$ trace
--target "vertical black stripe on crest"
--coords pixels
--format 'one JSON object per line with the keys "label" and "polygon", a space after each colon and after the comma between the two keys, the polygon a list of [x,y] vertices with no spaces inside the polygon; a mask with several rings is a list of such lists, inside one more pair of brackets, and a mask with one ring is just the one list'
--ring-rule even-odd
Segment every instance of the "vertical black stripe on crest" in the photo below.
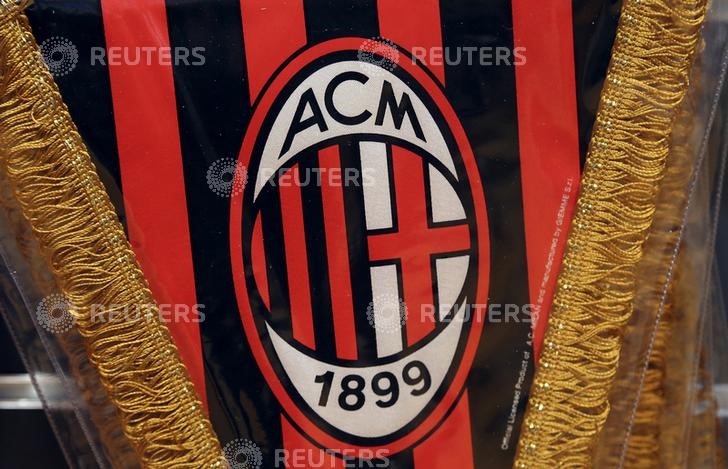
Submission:
{"label": "vertical black stripe on crest", "polygon": [[298,164],[301,193],[303,207],[310,290],[317,358],[330,362],[336,359],[336,344],[335,340],[332,301],[331,295],[341,293],[331,291],[328,268],[328,261],[320,178],[316,170],[319,166],[318,151],[309,149],[303,152]]}
{"label": "vertical black stripe on crest", "polygon": [[[484,186],[490,227],[490,251],[491,255],[489,305],[527,305],[529,298],[519,153],[515,71],[512,66],[482,66],[475,61],[471,64],[463,60],[460,64],[446,65],[446,94],[461,120],[472,146]],[[502,321],[486,321],[478,350],[467,383],[470,405],[474,458],[476,468],[508,468],[512,466],[532,371],[531,347],[528,342],[531,329],[530,322],[510,323]],[[441,17],[443,25],[443,45],[453,50],[464,47],[513,48],[511,2],[501,0],[449,0],[441,2]],[[508,450],[501,449],[508,422],[515,388],[526,353],[527,372]]]}
{"label": "vertical black stripe on crest", "polygon": [[262,192],[257,203],[261,208],[261,218],[264,248],[265,254],[270,305],[269,323],[287,341],[293,340],[292,325],[290,310],[290,304],[288,292],[288,280],[284,244],[284,237],[282,225],[280,196],[277,187],[269,187]]}
{"label": "vertical black stripe on crest", "polygon": [[[371,306],[372,298],[369,257],[363,188],[361,184],[347,184],[343,188],[347,230],[347,240],[349,252],[350,271],[358,356],[360,361],[370,363],[377,359],[377,352],[375,328],[369,321],[367,314],[368,310]],[[342,175],[351,170],[354,174],[362,174],[361,170],[360,149],[358,139],[350,138],[341,143],[340,150],[342,169]]]}
{"label": "vertical black stripe on crest", "polygon": [[121,179],[109,73],[106,63],[91,60],[92,47],[106,49],[106,45],[100,0],[93,0],[82,2],[67,3],[47,0],[36,0],[26,11],[33,29],[33,33],[39,44],[53,37],[60,37],[69,40],[77,49],[79,56],[75,67],[66,74],[54,77],[75,124],[87,147],[102,181],[125,228],[126,224],[123,201],[121,194]]}
{"label": "vertical black stripe on crest", "polygon": [[240,5],[239,0],[214,0],[203,2],[180,0],[166,0],[171,47],[204,47],[205,65],[191,66],[181,63],[174,65],[174,78],[189,216],[189,220],[198,302],[205,305],[206,318],[201,324],[201,330],[210,414],[215,430],[223,445],[236,438],[246,438],[258,443],[263,451],[263,467],[273,467],[273,449],[281,448],[280,407],[264,381],[244,335],[233,286],[230,256],[229,224],[230,200],[215,194],[207,185],[206,174],[211,164],[222,157],[237,160],[251,109],[248,93]]}
{"label": "vertical black stripe on crest", "polygon": [[346,37],[359,37],[370,38],[378,35],[378,19],[376,5],[376,0],[303,0],[306,20],[306,27],[308,42],[312,44],[335,38]]}

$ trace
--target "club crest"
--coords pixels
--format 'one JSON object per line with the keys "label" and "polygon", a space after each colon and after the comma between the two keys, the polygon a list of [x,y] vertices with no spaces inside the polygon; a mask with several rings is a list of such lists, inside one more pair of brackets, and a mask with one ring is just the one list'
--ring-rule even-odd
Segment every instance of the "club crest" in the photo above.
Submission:
{"label": "club crest", "polygon": [[348,38],[324,42],[302,52],[286,64],[269,83],[257,104],[238,161],[247,169],[248,181],[244,191],[231,197],[231,252],[238,305],[246,335],[262,373],[286,414],[305,433],[323,447],[385,448],[394,453],[412,445],[436,428],[461,394],[484,323],[469,305],[487,303],[489,242],[484,193],[473,154],[458,119],[434,78],[402,52],[385,42],[361,54],[364,39]]}

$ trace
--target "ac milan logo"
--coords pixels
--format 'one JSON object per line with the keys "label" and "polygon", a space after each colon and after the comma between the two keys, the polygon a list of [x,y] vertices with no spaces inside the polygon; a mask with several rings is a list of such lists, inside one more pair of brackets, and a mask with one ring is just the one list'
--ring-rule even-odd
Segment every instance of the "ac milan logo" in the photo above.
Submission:
{"label": "ac milan logo", "polygon": [[[467,303],[484,304],[487,298],[489,251],[485,199],[472,151],[452,108],[433,79],[410,60],[401,60],[399,68],[370,70],[360,66],[359,49],[363,39],[346,38],[327,42],[302,52],[282,70],[263,93],[243,143],[239,162],[249,170],[249,181],[243,193],[231,199],[231,252],[237,297],[245,333],[266,380],[286,413],[308,436],[325,448],[339,448],[353,445],[396,452],[415,444],[441,423],[461,393],[482,329],[482,322],[468,314]],[[371,53],[385,57],[403,53],[384,43]]]}

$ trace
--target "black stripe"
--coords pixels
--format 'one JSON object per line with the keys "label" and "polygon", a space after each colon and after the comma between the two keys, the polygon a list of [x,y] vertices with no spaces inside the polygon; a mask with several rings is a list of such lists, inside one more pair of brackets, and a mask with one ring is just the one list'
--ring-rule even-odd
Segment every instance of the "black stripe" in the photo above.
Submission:
{"label": "black stripe", "polygon": [[325,361],[332,362],[336,359],[336,352],[332,303],[331,295],[340,293],[331,291],[329,278],[327,248],[325,235],[323,205],[319,178],[314,170],[319,167],[318,155],[316,150],[308,150],[303,153],[298,164],[304,215],[311,301],[313,315],[316,350],[317,357]]}
{"label": "black stripe", "polygon": [[293,338],[288,289],[288,281],[284,242],[284,236],[282,227],[280,198],[278,188],[269,187],[261,193],[258,203],[261,207],[262,227],[270,302],[270,323],[283,338],[289,341]]}
{"label": "black stripe", "polygon": [[577,107],[581,164],[584,163],[593,125],[595,119],[600,96],[611,54],[611,50],[615,37],[621,4],[621,0],[574,0],[572,5],[573,11],[574,56],[575,64]]}
{"label": "black stripe", "polygon": [[55,36],[65,38],[72,42],[79,54],[78,61],[75,67],[65,75],[54,77],[56,82],[73,119],[90,153],[102,181],[125,227],[126,223],[123,201],[121,194],[121,179],[108,66],[97,61],[92,66],[91,55],[92,48],[105,48],[106,46],[100,0],[68,3],[46,0],[37,0],[26,10],[33,29],[34,35],[39,43]]}
{"label": "black stripe", "polygon": [[181,63],[173,67],[180,130],[198,302],[205,305],[206,319],[201,325],[211,420],[223,445],[235,438],[247,438],[258,443],[264,454],[263,467],[273,467],[273,449],[281,447],[280,408],[265,382],[254,359],[243,331],[233,287],[229,247],[229,223],[230,201],[213,193],[206,183],[207,168],[218,158],[237,158],[251,110],[247,82],[240,5],[239,0],[213,0],[205,2],[192,2],[185,0],[166,0],[171,47],[204,47],[205,62],[203,66],[186,66]]}
{"label": "black stripe", "polygon": [[[377,463],[376,467],[386,467],[389,469],[414,469],[414,456],[412,450],[407,450],[394,455],[388,457],[390,463],[386,466],[379,464],[376,460],[371,462]],[[429,469],[426,467],[417,467],[417,469]],[[366,467],[361,465],[357,467]],[[443,450],[447,450],[444,447]]]}
{"label": "black stripe", "polygon": [[[482,66],[464,63],[446,66],[446,94],[457,112],[469,138],[477,161],[487,200],[491,247],[490,303],[524,305],[529,303],[516,105],[515,69],[508,66]],[[527,361],[528,371],[509,449],[501,449],[520,369],[525,353],[531,352],[528,338],[531,328],[530,323],[494,322],[486,324],[468,381],[475,465],[479,468],[508,468],[512,465],[527,393],[531,380],[531,358]],[[458,47],[513,47],[511,2],[492,0],[449,0],[441,3],[441,15],[443,26],[443,45],[454,50]]]}
{"label": "black stripe", "polygon": [[376,0],[303,0],[306,23],[307,36],[309,43],[313,44],[330,39],[342,37],[359,37],[370,38],[378,35],[378,19],[376,5]]}
{"label": "black stripe", "polygon": [[[369,257],[369,253],[367,241],[363,188],[359,185],[350,184],[343,188],[346,217],[347,233],[355,324],[357,338],[358,360],[363,363],[375,361],[377,356],[375,329],[367,316],[372,300]],[[351,138],[341,143],[340,152],[343,174],[347,171],[352,171],[356,174],[361,174],[360,150],[358,140]]]}

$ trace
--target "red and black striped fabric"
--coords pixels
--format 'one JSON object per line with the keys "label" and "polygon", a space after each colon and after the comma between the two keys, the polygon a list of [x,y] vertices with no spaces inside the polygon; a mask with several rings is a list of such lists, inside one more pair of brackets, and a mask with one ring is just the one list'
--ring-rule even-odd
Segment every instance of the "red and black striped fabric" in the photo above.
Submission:
{"label": "red and black striped fabric", "polygon": [[[204,305],[204,322],[170,322],[171,330],[222,443],[245,437],[261,448],[264,467],[276,467],[276,449],[341,452],[323,443],[283,405],[267,380],[244,329],[235,283],[236,269],[231,254],[231,201],[210,191],[205,176],[211,164],[221,158],[238,159],[246,133],[278,74],[304,53],[328,41],[380,37],[391,41],[406,56],[416,48],[525,48],[526,64],[518,66],[485,66],[465,61],[419,65],[454,111],[476,163],[474,174],[486,199],[489,256],[487,302],[496,305],[535,305],[547,312],[558,256],[566,236],[554,236],[554,221],[564,206],[565,186],[573,183],[567,213],[572,204],[616,25],[618,1],[545,2],[532,0],[191,0],[83,0],[66,3],[37,0],[28,12],[37,40],[61,35],[73,42],[81,54],[76,69],[56,80],[117,208],[159,304]],[[242,242],[250,252],[249,283],[255,286],[261,309],[284,340],[331,363],[349,360],[364,366],[401,353],[442,329],[438,323],[406,321],[395,339],[379,337],[364,314],[375,296],[371,270],[395,265],[388,288],[400,294],[406,304],[437,303],[436,259],[475,256],[483,246],[472,237],[474,221],[465,219],[432,224],[433,173],[426,162],[401,143],[345,136],[305,153],[288,168],[300,172],[313,168],[361,169],[365,156],[379,155],[388,175],[391,224],[368,228],[366,190],[325,184],[271,187],[260,193],[259,210],[241,222]],[[544,317],[537,322],[484,321],[465,381],[444,414],[427,432],[386,457],[393,469],[510,468],[544,329]],[[92,65],[88,55],[92,47],[204,47],[205,64],[200,66],[170,63]],[[404,254],[415,238],[421,257]],[[352,467],[337,456],[334,467]]]}

